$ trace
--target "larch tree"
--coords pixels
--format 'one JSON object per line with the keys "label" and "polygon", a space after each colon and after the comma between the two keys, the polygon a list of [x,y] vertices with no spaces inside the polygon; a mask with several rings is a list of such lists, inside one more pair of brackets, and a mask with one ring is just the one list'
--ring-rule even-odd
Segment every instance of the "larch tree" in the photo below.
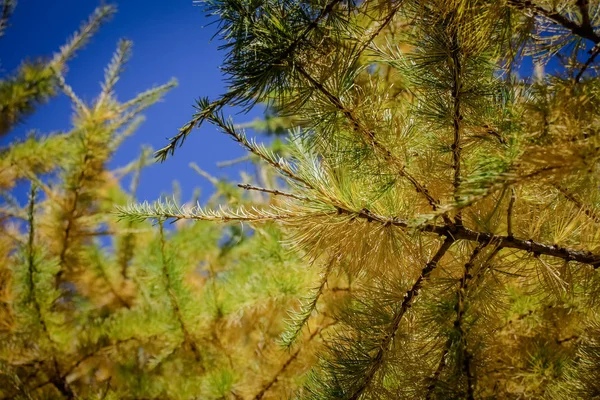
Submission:
{"label": "larch tree", "polygon": [[[64,132],[36,134],[16,139],[0,151],[0,399],[167,399],[280,398],[293,389],[314,361],[314,355],[324,324],[300,341],[301,345],[291,353],[280,351],[278,339],[285,327],[285,315],[318,277],[316,271],[307,271],[301,259],[284,248],[280,229],[275,225],[256,228],[251,236],[239,226],[224,227],[207,222],[166,225],[161,217],[158,226],[118,220],[114,214],[115,205],[136,201],[136,192],[153,152],[146,148],[127,165],[112,170],[108,163],[121,144],[141,126],[143,112],[159,100],[175,85],[173,81],[146,91],[129,100],[118,99],[115,87],[131,55],[132,43],[122,39],[105,71],[99,95],[87,103],[68,85],[64,64],[116,10],[112,5],[100,6],[59,52],[48,61],[36,62],[34,74],[27,64],[0,80],[0,132],[8,132],[50,97],[61,93],[69,98],[73,106],[72,126]],[[263,193],[242,193],[226,181],[216,179],[194,165],[199,174],[213,182],[216,190],[207,203],[208,207],[265,205],[272,201]],[[259,164],[255,165],[263,182],[274,188],[280,184],[275,174]],[[0,27],[4,27],[15,2],[0,1],[4,12]],[[329,289],[324,298],[345,296],[344,287]],[[18,197],[19,187],[31,187],[28,201]],[[261,125],[266,130],[276,130],[275,120]],[[174,184],[173,196],[179,202],[178,188]],[[250,177],[242,176],[244,184],[251,185]]]}
{"label": "larch tree", "polygon": [[[446,399],[517,398],[588,399],[600,397],[600,317],[599,313],[600,219],[600,86],[595,61],[600,49],[598,1],[532,0],[407,0],[354,2],[338,0],[209,0],[200,2],[217,21],[227,54],[223,66],[229,89],[220,99],[199,99],[194,115],[156,156],[165,161],[201,123],[210,122],[278,174],[286,188],[247,183],[243,188],[273,195],[271,203],[214,208],[180,205],[174,201],[138,204],[119,209],[122,219],[190,220],[243,223],[259,231],[264,226],[281,226],[283,243],[306,262],[306,270],[321,273],[293,313],[280,340],[292,356],[307,338],[319,335],[315,362],[308,374],[298,376],[288,395],[303,399]],[[290,124],[289,156],[277,155],[249,137],[224,114],[227,106],[249,107],[268,101]],[[325,296],[333,286],[344,290],[344,297]]]}

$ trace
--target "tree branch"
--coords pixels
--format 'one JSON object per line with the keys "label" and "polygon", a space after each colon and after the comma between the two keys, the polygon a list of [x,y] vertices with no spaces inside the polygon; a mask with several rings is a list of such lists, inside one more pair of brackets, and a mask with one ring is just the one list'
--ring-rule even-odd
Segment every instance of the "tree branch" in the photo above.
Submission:
{"label": "tree branch", "polygon": [[[511,248],[521,250],[538,255],[546,255],[563,259],[569,261],[575,261],[586,264],[591,264],[596,270],[600,265],[600,254],[595,254],[589,251],[571,249],[559,246],[555,244],[551,245],[531,240],[519,239],[514,237],[494,235],[489,233],[476,231],[470,229],[463,226],[455,226],[426,224],[416,228],[426,232],[431,232],[443,236],[450,235],[456,240],[465,240],[483,243],[493,241],[499,246],[505,248]],[[384,224],[407,228],[411,227],[408,221],[403,219],[382,217],[373,213],[366,209],[364,209],[359,212],[349,211],[357,216],[357,217],[379,222]]]}
{"label": "tree branch", "polygon": [[[376,138],[374,132],[365,127],[352,111],[345,107],[339,98],[330,92],[324,85],[317,81],[301,66],[296,66],[296,70],[318,91],[324,95],[349,121],[355,131],[359,131],[363,137],[379,155],[383,156],[384,160],[396,166],[398,174],[406,179],[412,184],[416,191],[424,196],[434,211],[437,211],[439,207],[439,201],[434,198],[429,192],[427,188],[415,179],[411,174],[406,171],[406,166],[396,157],[381,143]],[[450,224],[451,220],[443,213],[442,217],[446,223]]]}
{"label": "tree branch", "polygon": [[594,61],[600,52],[600,46],[596,45],[591,49],[589,58],[587,60],[581,68],[575,78],[575,83],[579,83],[584,73],[587,69]]}
{"label": "tree branch", "polygon": [[[458,34],[454,31],[451,38],[450,48],[451,58],[451,69],[453,73],[453,85],[451,94],[453,99],[453,143],[451,148],[453,156],[453,163],[452,167],[454,171],[453,183],[454,191],[454,196],[456,203],[460,202],[460,197],[458,193],[461,181],[461,133],[462,127],[461,100],[460,93],[461,95],[462,81],[461,83],[462,67],[460,57],[460,43],[458,43]],[[460,210],[456,215],[456,220],[458,224],[463,224]]]}
{"label": "tree branch", "polygon": [[594,210],[589,206],[585,204],[563,186],[557,184],[553,186],[565,197],[565,198],[573,203],[578,207],[592,220],[597,223],[600,223],[600,215]]}
{"label": "tree branch", "polygon": [[302,201],[310,201],[310,199],[306,197],[300,196],[295,195],[291,193],[284,192],[277,190],[253,186],[249,184],[238,184],[237,186],[243,189],[257,191],[265,193],[272,194],[276,196],[281,196],[293,198]]}
{"label": "tree branch", "polygon": [[[303,348],[302,347],[297,350],[288,358],[277,372],[273,378],[266,384],[262,388],[252,400],[259,400],[263,398],[266,393],[279,379],[279,378],[294,361],[296,360]],[[310,336],[307,340],[306,343],[310,342],[324,330],[337,323],[336,322],[332,322],[328,324],[315,330]]]}
{"label": "tree branch", "polygon": [[535,15],[541,16],[552,21],[566,29],[572,33],[585,39],[587,39],[597,44],[600,42],[600,37],[590,25],[580,25],[572,21],[558,12],[554,11],[549,11],[544,8],[534,4],[529,0],[509,0],[507,4],[511,5],[520,10],[527,10],[531,12]]}
{"label": "tree branch", "polygon": [[[238,88],[227,93],[217,100],[211,103],[204,109],[194,115],[192,119],[181,128],[177,134],[169,139],[169,144],[156,152],[155,157],[163,163],[169,155],[173,155],[177,147],[181,146],[187,137],[195,127],[199,127],[208,115],[218,112],[224,107],[228,105],[235,105],[241,97],[247,92],[245,88],[240,89]],[[276,65],[280,64],[287,58],[292,56],[295,50],[319,24],[329,13],[331,13],[337,4],[342,2],[342,0],[331,0],[319,14],[286,49],[281,51],[282,56],[272,61],[270,65]]]}
{"label": "tree branch", "polygon": [[374,356],[375,364],[368,369],[361,385],[356,391],[347,397],[350,400],[357,400],[369,386],[376,374],[383,364],[384,360],[384,354],[388,350],[394,339],[398,328],[406,311],[411,307],[412,303],[422,287],[423,283],[435,268],[441,259],[446,253],[454,242],[456,240],[448,235],[438,250],[432,258],[422,270],[420,275],[412,286],[405,294],[399,310],[396,314],[389,330],[383,339],[378,353]]}
{"label": "tree branch", "polygon": [[167,266],[166,243],[164,233],[163,223],[159,223],[160,239],[160,248],[162,268],[162,274],[165,281],[165,288],[167,293],[177,321],[180,327],[180,329],[183,335],[183,340],[184,344],[188,344],[194,357],[197,362],[201,362],[202,358],[200,352],[196,344],[185,325],[178,300],[175,295],[172,288],[171,277]]}

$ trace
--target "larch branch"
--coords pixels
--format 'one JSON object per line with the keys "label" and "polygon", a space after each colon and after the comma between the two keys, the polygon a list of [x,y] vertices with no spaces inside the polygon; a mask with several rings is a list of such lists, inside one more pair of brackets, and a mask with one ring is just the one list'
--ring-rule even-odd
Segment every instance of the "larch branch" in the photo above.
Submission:
{"label": "larch branch", "polygon": [[347,398],[350,400],[358,400],[367,388],[368,388],[376,374],[383,364],[385,353],[389,348],[393,341],[404,315],[411,306],[414,300],[418,295],[424,282],[435,268],[441,259],[449,249],[455,240],[451,236],[447,236],[438,250],[422,270],[419,276],[413,285],[405,294],[399,309],[395,316],[390,328],[382,341],[379,351],[374,357],[375,363],[367,371],[361,386]]}

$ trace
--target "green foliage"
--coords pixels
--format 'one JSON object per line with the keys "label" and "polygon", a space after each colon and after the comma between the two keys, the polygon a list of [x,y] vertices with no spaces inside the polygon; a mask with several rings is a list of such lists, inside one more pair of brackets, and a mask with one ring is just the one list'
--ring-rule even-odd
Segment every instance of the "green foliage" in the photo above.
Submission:
{"label": "green foliage", "polygon": [[[50,98],[56,95],[61,83],[61,75],[65,69],[66,62],[80,49],[87,43],[89,39],[106,20],[115,12],[115,7],[106,5],[98,8],[90,18],[56,54],[49,61],[39,60],[23,62],[16,72],[0,80],[0,136],[7,134],[17,124],[21,122],[34,111],[40,105],[45,103]],[[0,6],[3,12],[0,22],[0,36],[2,36],[9,17],[16,3],[15,1],[3,0]]]}
{"label": "green foliage", "polygon": [[[600,5],[597,1],[443,0],[384,2],[211,0],[203,2],[207,11],[217,17],[226,55],[224,65],[230,91],[214,101],[199,99],[193,118],[155,156],[161,161],[172,155],[196,126],[209,121],[277,173],[288,187],[241,185],[246,189],[281,197],[276,206],[259,204],[214,208],[186,207],[170,201],[119,208],[120,217],[128,220],[163,219],[248,223],[277,223],[292,250],[325,272],[300,298],[305,299],[292,315],[281,342],[288,347],[301,335],[325,337],[309,374],[300,376],[287,395],[308,399],[597,398],[598,334],[599,204],[599,81],[595,64],[600,42],[598,31]],[[225,106],[250,106],[269,101],[287,124],[294,125],[288,153],[275,155],[247,137],[242,128],[223,116]],[[344,288],[346,296],[330,296],[327,287]],[[526,73],[531,60],[535,71]]]}
{"label": "green foliage", "polygon": [[[284,246],[281,231],[273,225],[250,228],[181,221],[167,227],[161,215],[156,225],[116,219],[114,206],[133,202],[151,151],[146,148],[128,166],[112,171],[106,166],[121,143],[140,126],[143,110],[160,100],[176,81],[148,90],[125,102],[116,101],[115,85],[131,53],[132,42],[121,40],[105,72],[99,95],[89,104],[80,99],[66,81],[56,61],[38,65],[46,78],[36,81],[23,78],[36,94],[60,89],[73,102],[73,128],[66,132],[30,136],[1,150],[0,163],[0,305],[0,399],[125,399],[154,398],[161,399],[274,397],[296,384],[296,376],[301,376],[312,362],[313,350],[309,339],[298,340],[300,347],[292,353],[281,351],[277,341],[285,328],[284,317],[310,285],[314,274]],[[258,193],[250,195],[197,169],[216,186],[208,207],[247,207],[258,212],[258,204],[278,209],[278,202]],[[63,64],[113,8],[109,6],[98,8],[91,19],[65,48],[57,58]],[[26,113],[14,104],[14,91],[0,93],[3,115],[18,110],[12,120],[2,119],[11,127]],[[23,207],[11,193],[14,187],[29,183],[32,187],[29,202]],[[185,208],[164,200],[153,207],[160,211]],[[27,113],[40,104],[40,98],[26,94]],[[262,177],[271,184],[278,183],[274,175],[257,164]],[[132,184],[126,189],[121,180],[130,175]],[[260,151],[278,161],[275,155],[262,146]],[[15,86],[18,79],[8,78],[3,84]]]}

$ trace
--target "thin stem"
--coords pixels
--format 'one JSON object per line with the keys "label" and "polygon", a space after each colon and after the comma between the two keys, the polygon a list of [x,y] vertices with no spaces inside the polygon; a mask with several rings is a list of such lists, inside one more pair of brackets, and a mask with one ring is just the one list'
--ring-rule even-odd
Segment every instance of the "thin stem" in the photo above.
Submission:
{"label": "thin stem", "polygon": [[222,168],[232,166],[243,162],[250,161],[251,157],[247,155],[248,156],[243,156],[235,159],[219,162],[216,164],[218,168]]}
{"label": "thin stem", "polygon": [[184,343],[188,344],[196,360],[197,361],[201,361],[201,355],[197,346],[186,327],[177,298],[172,288],[171,277],[167,266],[166,243],[163,224],[162,221],[159,225],[160,245],[161,260],[162,266],[162,272],[165,283],[166,292],[168,293],[169,299],[184,338],[183,337]]}
{"label": "thin stem", "polygon": [[[408,180],[413,186],[417,192],[422,194],[427,200],[434,212],[439,208],[439,201],[433,198],[426,187],[420,183],[410,174],[406,170],[406,166],[396,157],[381,143],[376,138],[374,132],[365,127],[352,111],[345,107],[340,99],[333,94],[322,84],[314,79],[305,69],[300,66],[296,66],[296,70],[318,91],[322,94],[348,119],[354,130],[360,132],[363,137],[372,147],[380,155],[388,162],[396,166],[398,174]],[[443,214],[444,221],[447,223],[452,223],[447,216]]]}
{"label": "thin stem", "polygon": [[568,200],[573,203],[578,207],[591,219],[596,223],[600,223],[600,215],[594,210],[589,206],[585,204],[580,200],[572,193],[564,187],[555,183],[554,187]]}
{"label": "thin stem", "polygon": [[230,136],[246,149],[282,173],[286,177],[296,181],[309,188],[315,188],[309,182],[299,176],[288,166],[279,161],[276,161],[271,158],[266,156],[253,142],[249,141],[243,133],[239,133],[234,127],[224,122],[222,118],[218,118],[215,114],[206,117],[212,122],[218,126],[222,131]]}
{"label": "thin stem", "polygon": [[[459,333],[462,342],[463,360],[464,364],[462,370],[466,372],[468,379],[468,398],[472,400],[473,396],[472,379],[472,373],[470,365],[470,356],[466,348],[465,331],[464,333],[463,319],[465,311],[465,303],[469,284],[473,278],[471,271],[474,261],[483,248],[487,246],[487,243],[481,243],[475,248],[468,261],[464,266],[464,273],[459,282],[459,286],[457,292],[457,302],[455,306],[456,313],[456,317],[453,324],[454,327]],[[428,386],[427,400],[431,399],[438,382],[441,374],[446,365],[446,357],[453,343],[453,339],[449,338],[442,353],[438,366],[431,379],[431,383]]]}
{"label": "thin stem", "polygon": [[579,83],[584,73],[591,64],[593,63],[600,52],[600,46],[597,45],[593,47],[593,48],[590,52],[590,56],[581,68],[576,77],[575,78],[575,83]]}
{"label": "thin stem", "polygon": [[48,339],[51,349],[51,357],[53,369],[52,376],[50,381],[62,395],[69,399],[74,399],[75,395],[66,380],[61,377],[60,368],[57,360],[54,354],[56,354],[55,343],[50,334],[45,319],[43,315],[41,306],[36,295],[36,288],[34,275],[38,273],[34,247],[35,229],[34,213],[35,209],[36,187],[32,185],[28,207],[28,213],[29,227],[27,247],[28,278],[29,290],[29,299],[33,304],[37,318],[40,324],[44,336]]}
{"label": "thin stem", "polygon": [[385,352],[388,351],[394,339],[399,326],[407,310],[411,307],[414,300],[418,295],[422,287],[424,280],[428,278],[439,262],[449,249],[455,240],[451,236],[447,236],[438,250],[429,262],[425,265],[416,281],[412,286],[405,294],[399,310],[396,314],[389,330],[383,339],[379,350],[373,359],[377,362],[368,369],[362,383],[358,389],[347,397],[350,400],[357,400],[369,386],[376,374],[383,364]]}
{"label": "thin stem", "polygon": [[[252,400],[258,400],[262,399],[272,386],[278,381],[280,377],[287,369],[297,358],[301,352],[303,348],[299,348],[288,358],[277,372],[273,378],[266,384],[263,387],[257,395]],[[321,327],[311,334],[306,343],[310,342],[316,337],[324,330],[335,324],[337,322],[332,322],[322,327]]]}
{"label": "thin stem", "polygon": [[[127,232],[123,238],[122,247],[122,251],[120,251],[117,257],[123,279],[128,279],[128,269],[130,262],[134,255],[135,247],[134,235],[132,232]],[[129,197],[133,201],[135,200],[138,187],[140,182],[141,172],[145,166],[148,153],[148,149],[143,149],[139,158],[136,163],[132,178]],[[130,231],[132,228],[133,222],[130,221],[127,225],[127,230]]]}
{"label": "thin stem", "polygon": [[259,187],[253,186],[249,184],[238,184],[237,186],[243,189],[248,190],[252,190],[275,195],[277,196],[281,196],[293,198],[302,201],[310,201],[310,199],[306,197],[300,196],[295,195],[290,193],[284,192],[278,190]]}
{"label": "thin stem", "polygon": [[511,195],[508,206],[507,213],[507,236],[509,237],[513,237],[513,225],[512,221],[514,205],[516,201],[516,191],[513,186],[512,188],[511,186]]}
{"label": "thin stem", "polygon": [[[195,127],[199,127],[202,122],[206,119],[208,115],[218,112],[225,106],[230,104],[234,105],[239,102],[239,99],[247,93],[246,88],[230,91],[220,99],[209,104],[206,108],[195,114],[192,120],[184,125],[175,136],[169,139],[169,144],[155,153],[156,158],[164,162],[168,156],[174,154],[176,148],[182,145],[187,137]],[[281,52],[282,56],[272,61],[270,65],[276,65],[280,64],[287,58],[292,57],[297,47],[308,37],[311,32],[319,26],[320,22],[332,12],[336,5],[342,2],[342,0],[332,0],[324,7],[316,18],[308,24],[298,37],[290,43],[286,50]]]}
{"label": "thin stem", "polygon": [[369,223],[374,221],[387,226],[394,226],[406,229],[415,229],[436,234],[440,236],[450,236],[457,240],[466,240],[481,243],[495,241],[499,247],[516,249],[539,255],[547,255],[565,260],[578,262],[591,265],[595,269],[600,268],[600,254],[595,254],[590,251],[568,248],[553,244],[552,245],[536,241],[506,236],[495,235],[490,233],[472,230],[461,225],[442,225],[426,224],[414,226],[407,220],[395,217],[387,217],[376,214],[365,208],[359,211],[351,210],[336,206],[336,211],[301,214],[290,213],[284,214],[236,215],[203,215],[163,212],[146,212],[137,214],[136,218],[153,218],[205,220],[223,222],[249,222],[297,220],[324,217],[333,217],[340,214],[348,215],[355,218],[366,219]]}
{"label": "thin stem", "polygon": [[[459,204],[460,200],[458,193],[461,181],[461,139],[462,121],[463,117],[461,113],[461,97],[460,97],[462,85],[462,67],[460,57],[460,44],[458,41],[457,32],[453,32],[451,40],[451,69],[453,73],[453,85],[451,94],[453,99],[453,143],[452,145],[453,163],[452,167],[454,171],[453,183],[454,189],[454,199]],[[458,224],[463,224],[460,210],[455,217]]]}
{"label": "thin stem", "polygon": [[5,30],[8,26],[8,21],[12,14],[14,9],[15,4],[14,0],[3,0],[0,6],[0,36],[2,36]]}
{"label": "thin stem", "polygon": [[536,15],[542,16],[556,23],[576,35],[589,40],[597,44],[600,42],[600,37],[590,25],[579,25],[561,14],[553,10],[549,11],[541,7],[534,4],[529,0],[509,0],[509,4],[520,10],[527,10]]}

